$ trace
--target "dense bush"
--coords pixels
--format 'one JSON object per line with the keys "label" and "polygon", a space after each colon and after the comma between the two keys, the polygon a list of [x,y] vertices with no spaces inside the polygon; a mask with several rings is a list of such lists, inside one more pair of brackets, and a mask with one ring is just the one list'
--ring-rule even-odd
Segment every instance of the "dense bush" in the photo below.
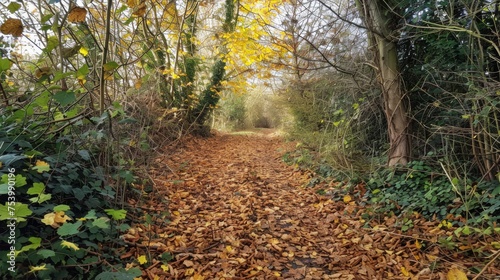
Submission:
{"label": "dense bush", "polygon": [[123,151],[115,148],[113,135],[110,130],[111,122],[125,127],[130,120],[124,113],[123,108],[117,103],[99,117],[84,108],[86,93],[79,90],[62,90],[46,77],[33,83],[31,93],[21,100],[14,95],[19,89],[18,84],[7,82],[7,78],[16,74],[9,59],[0,59],[2,89],[9,93],[4,106],[0,108],[0,199],[2,203],[0,207],[0,238],[2,242],[0,249],[0,271],[2,279],[85,279],[94,278],[105,272],[127,274],[129,279],[142,273],[138,269],[121,272],[122,268],[117,251],[125,245],[117,237],[129,227],[126,222],[126,212],[122,203],[127,187],[135,180],[132,172],[127,169]]}
{"label": "dense bush", "polygon": [[[5,204],[0,206],[0,218],[3,229],[0,234],[2,240],[0,269],[3,278],[78,279],[95,278],[101,271],[116,269],[102,264],[118,263],[115,250],[123,246],[118,238],[119,234],[127,229],[128,225],[124,222],[126,210],[115,210],[116,187],[106,184],[104,169],[96,165],[96,160],[93,156],[97,151],[96,146],[87,145],[104,141],[105,135],[95,130],[90,130],[79,136],[68,134],[61,136],[43,134],[44,127],[38,121],[29,118],[20,123],[16,117],[20,110],[4,109],[0,122],[5,125],[0,128],[0,197]],[[129,271],[130,275],[140,275],[140,271]],[[15,266],[9,270],[12,263],[8,260],[15,260]]]}

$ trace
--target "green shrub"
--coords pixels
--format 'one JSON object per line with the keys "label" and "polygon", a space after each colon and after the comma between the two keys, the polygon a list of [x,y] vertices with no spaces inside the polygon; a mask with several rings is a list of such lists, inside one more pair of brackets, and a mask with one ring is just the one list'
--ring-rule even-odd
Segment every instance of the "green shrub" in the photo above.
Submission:
{"label": "green shrub", "polygon": [[[27,126],[36,128],[29,133],[24,132],[25,128],[13,121],[16,111],[11,114],[5,114],[0,117],[0,123],[5,124],[0,129],[0,195],[4,204],[0,206],[0,222],[3,229],[0,235],[3,244],[0,248],[0,270],[3,278],[18,279],[34,278],[45,279],[85,279],[96,277],[101,271],[111,269],[101,265],[106,261],[110,263],[117,263],[115,250],[123,246],[119,240],[119,234],[129,227],[124,221],[126,210],[114,210],[115,188],[105,184],[103,169],[95,165],[94,151],[84,149],[83,139],[71,135],[53,136],[48,139],[32,137],[40,132],[36,130],[37,121],[29,120]],[[15,261],[15,268],[9,264],[12,254]]]}
{"label": "green shrub", "polygon": [[[449,214],[463,217],[467,224],[475,226],[492,226],[500,219],[500,199],[498,195],[500,191],[499,183],[485,182],[478,183],[473,181],[461,182],[455,178],[451,180],[446,176],[435,172],[437,168],[426,165],[423,161],[412,161],[403,169],[384,169],[373,174],[367,184],[368,190],[366,197],[370,203],[375,205],[378,214],[391,213],[401,215],[415,211],[430,219],[434,218],[443,219]],[[465,223],[459,221],[457,225],[461,226]]]}

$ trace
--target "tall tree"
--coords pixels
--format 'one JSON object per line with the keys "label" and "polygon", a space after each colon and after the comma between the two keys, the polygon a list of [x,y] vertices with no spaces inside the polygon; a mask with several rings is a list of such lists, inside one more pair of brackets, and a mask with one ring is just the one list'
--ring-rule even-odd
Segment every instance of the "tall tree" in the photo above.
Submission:
{"label": "tall tree", "polygon": [[397,29],[397,24],[400,17],[395,12],[397,4],[396,1],[372,0],[357,0],[357,3],[361,17],[368,31],[370,49],[372,50],[374,63],[383,97],[384,107],[388,128],[388,132],[390,147],[388,154],[388,165],[404,164],[408,163],[410,156],[410,139],[408,131],[410,122],[404,102],[404,96],[405,96],[398,64],[398,56],[397,43],[399,36]]}

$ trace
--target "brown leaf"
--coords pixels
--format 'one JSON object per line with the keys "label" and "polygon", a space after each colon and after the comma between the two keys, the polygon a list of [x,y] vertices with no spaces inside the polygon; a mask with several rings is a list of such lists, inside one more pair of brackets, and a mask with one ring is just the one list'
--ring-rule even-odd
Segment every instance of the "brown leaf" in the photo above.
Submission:
{"label": "brown leaf", "polygon": [[35,77],[39,79],[43,76],[48,76],[52,74],[52,71],[50,67],[41,67],[37,69],[36,69],[34,73]]}
{"label": "brown leaf", "polygon": [[147,9],[145,2],[141,2],[138,6],[134,7],[133,15],[136,17],[141,17],[145,15],[146,13],[146,7]]}
{"label": "brown leaf", "polygon": [[76,6],[74,7],[73,7],[68,15],[68,21],[74,23],[80,22],[84,22],[87,14],[87,10],[86,9],[81,7]]}
{"label": "brown leaf", "polygon": [[20,19],[8,18],[0,27],[0,32],[6,35],[11,35],[15,37],[19,37],[22,35],[23,29],[23,25],[21,20]]}

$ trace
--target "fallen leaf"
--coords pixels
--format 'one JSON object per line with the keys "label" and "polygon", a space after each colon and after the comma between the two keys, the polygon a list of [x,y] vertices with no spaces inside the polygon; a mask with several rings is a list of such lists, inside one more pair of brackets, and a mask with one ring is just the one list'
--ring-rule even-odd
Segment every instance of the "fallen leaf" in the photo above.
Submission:
{"label": "fallen leaf", "polygon": [[468,280],[468,279],[465,273],[460,270],[461,269],[455,268],[451,268],[448,272],[446,277],[447,279],[448,280]]}
{"label": "fallen leaf", "polygon": [[407,269],[403,266],[401,268],[401,272],[403,275],[404,276],[409,277],[410,275],[410,274]]}
{"label": "fallen leaf", "polygon": [[141,265],[147,263],[148,261],[147,262],[147,257],[144,255],[142,255],[137,258],[137,259],[140,265],[141,263]]}
{"label": "fallen leaf", "polygon": [[422,248],[422,244],[418,241],[420,240],[416,240],[415,242],[415,246],[417,249],[421,249]]}

